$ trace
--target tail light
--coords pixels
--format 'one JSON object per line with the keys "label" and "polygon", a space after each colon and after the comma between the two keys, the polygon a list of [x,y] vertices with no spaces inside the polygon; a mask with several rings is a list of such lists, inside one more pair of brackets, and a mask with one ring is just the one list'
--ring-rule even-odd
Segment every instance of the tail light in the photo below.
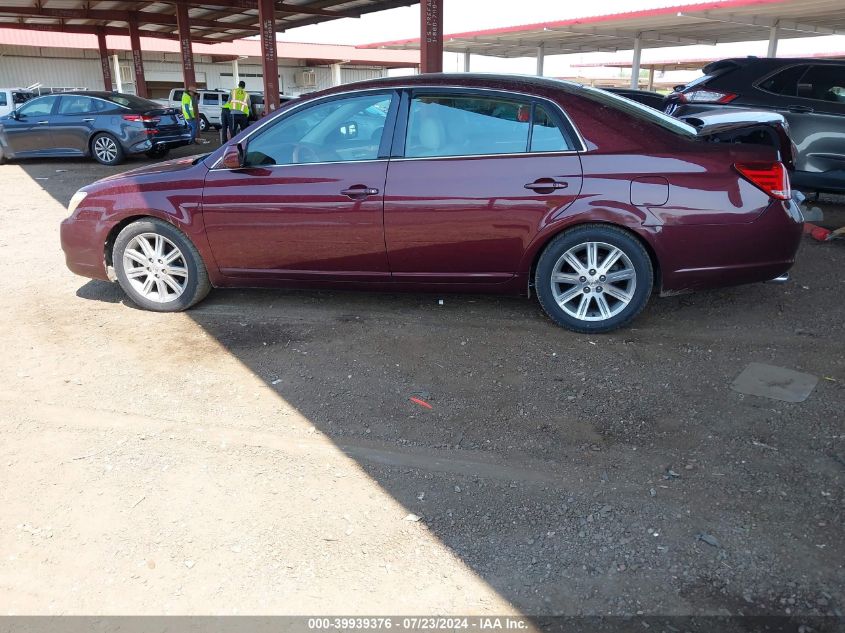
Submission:
{"label": "tail light", "polygon": [[781,200],[787,200],[791,198],[791,188],[788,173],[784,166],[781,162],[756,162],[752,163],[737,163],[733,166],[745,179],[772,197]]}
{"label": "tail light", "polygon": [[725,104],[729,103],[738,97],[736,93],[729,93],[706,89],[701,89],[692,91],[685,93],[677,93],[679,101],[683,103],[708,103]]}
{"label": "tail light", "polygon": [[158,124],[160,121],[160,117],[156,116],[146,115],[132,114],[122,115],[123,120],[134,122],[141,122],[145,124]]}

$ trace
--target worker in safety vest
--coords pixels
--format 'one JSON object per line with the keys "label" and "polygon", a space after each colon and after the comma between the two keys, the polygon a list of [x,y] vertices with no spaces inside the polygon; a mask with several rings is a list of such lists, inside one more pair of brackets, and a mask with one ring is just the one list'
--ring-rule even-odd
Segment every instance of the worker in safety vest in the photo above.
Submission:
{"label": "worker in safety vest", "polygon": [[196,107],[196,93],[197,89],[195,84],[187,87],[182,96],[181,101],[182,113],[191,130],[192,140],[196,142],[198,131],[198,115]]}
{"label": "worker in safety vest", "polygon": [[245,88],[245,81],[240,81],[237,88],[235,88],[231,91],[229,101],[230,117],[232,124],[232,137],[236,134],[247,127],[250,110],[250,97]]}

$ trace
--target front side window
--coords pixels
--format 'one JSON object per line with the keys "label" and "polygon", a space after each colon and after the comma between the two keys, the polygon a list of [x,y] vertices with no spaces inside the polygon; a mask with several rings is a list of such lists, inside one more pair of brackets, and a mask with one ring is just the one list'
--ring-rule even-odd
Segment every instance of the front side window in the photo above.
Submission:
{"label": "front side window", "polygon": [[30,116],[43,116],[51,114],[54,105],[58,97],[54,96],[45,96],[28,102],[20,108],[19,112],[21,116],[27,117]]}
{"label": "front side window", "polygon": [[5,106],[8,104],[6,92],[0,92],[0,106]]}
{"label": "front side window", "polygon": [[382,93],[331,100],[299,110],[262,130],[248,141],[245,163],[250,166],[299,164],[329,162],[361,161],[377,159],[392,96]]}

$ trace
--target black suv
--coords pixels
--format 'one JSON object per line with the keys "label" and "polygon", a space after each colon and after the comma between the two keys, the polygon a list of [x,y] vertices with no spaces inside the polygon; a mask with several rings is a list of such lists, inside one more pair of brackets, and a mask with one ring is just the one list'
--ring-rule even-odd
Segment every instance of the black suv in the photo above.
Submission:
{"label": "black suv", "polygon": [[706,110],[735,107],[772,110],[782,114],[788,122],[790,135],[796,147],[795,170],[790,176],[795,189],[814,191],[845,192],[845,60],[769,58],[748,57],[721,60],[703,67],[704,75],[684,86],[679,86],[666,99],[664,111],[676,117],[689,117]]}

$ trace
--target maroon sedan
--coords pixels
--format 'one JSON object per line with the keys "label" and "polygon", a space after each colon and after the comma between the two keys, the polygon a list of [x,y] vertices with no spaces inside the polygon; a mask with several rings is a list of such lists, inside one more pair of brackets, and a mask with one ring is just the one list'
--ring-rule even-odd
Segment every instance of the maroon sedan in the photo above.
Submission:
{"label": "maroon sedan", "polygon": [[748,123],[692,126],[618,96],[576,84],[540,78],[460,74],[383,79],[338,87],[291,103],[209,155],[153,165],[94,183],[75,194],[60,233],[69,269],[86,277],[117,280],[134,303],[154,311],[184,310],[204,298],[212,286],[295,286],[536,294],[548,315],[559,325],[581,332],[603,332],[627,324],[643,309],[653,291],[670,294],[717,286],[763,281],[783,276],[792,265],[802,230],[800,211],[791,199],[784,154]]}

